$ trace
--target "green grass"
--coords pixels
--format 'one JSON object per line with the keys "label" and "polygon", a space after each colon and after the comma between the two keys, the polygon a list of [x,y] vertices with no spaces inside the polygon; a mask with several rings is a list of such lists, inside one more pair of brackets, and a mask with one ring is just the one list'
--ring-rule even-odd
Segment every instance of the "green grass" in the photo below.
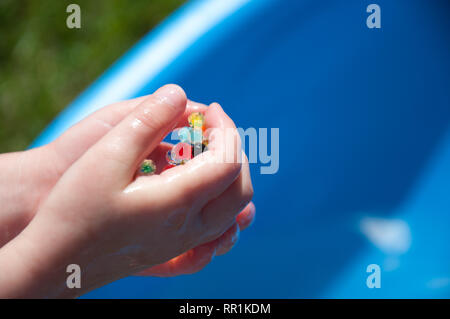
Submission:
{"label": "green grass", "polygon": [[[184,0],[19,0],[0,0],[0,153],[25,149],[32,141],[59,112],[145,34],[181,4]],[[66,25],[66,6],[71,3],[79,4],[81,8],[82,29],[68,29]]]}

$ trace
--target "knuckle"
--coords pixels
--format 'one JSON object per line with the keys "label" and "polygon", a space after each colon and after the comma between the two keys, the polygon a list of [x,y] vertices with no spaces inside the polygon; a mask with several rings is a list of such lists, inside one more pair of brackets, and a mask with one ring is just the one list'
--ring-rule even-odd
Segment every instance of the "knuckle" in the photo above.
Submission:
{"label": "knuckle", "polygon": [[202,242],[209,242],[214,240],[220,236],[220,223],[219,223],[214,219],[212,219],[205,209],[204,207],[200,212],[197,225],[196,229],[197,228],[198,229],[196,233],[198,234],[201,239]]}
{"label": "knuckle", "polygon": [[242,168],[242,163],[238,162],[240,161],[235,161],[235,162],[223,164],[224,168],[223,167],[224,175],[226,176],[230,176],[234,178],[238,177],[241,172]]}
{"label": "knuckle", "polygon": [[186,209],[179,209],[172,212],[167,216],[166,225],[171,228],[172,228],[177,231],[179,231],[185,228],[184,226],[186,225],[188,217],[188,210]]}

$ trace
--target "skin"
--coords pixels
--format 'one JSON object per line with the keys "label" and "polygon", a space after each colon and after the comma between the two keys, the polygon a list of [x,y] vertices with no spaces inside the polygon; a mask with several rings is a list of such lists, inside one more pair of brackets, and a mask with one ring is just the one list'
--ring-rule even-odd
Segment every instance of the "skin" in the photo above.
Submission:
{"label": "skin", "polygon": [[[193,273],[203,268],[214,256],[226,253],[233,247],[241,230],[249,226],[254,218],[255,208],[251,200],[253,191],[246,157],[242,163],[225,163],[219,160],[225,152],[240,152],[238,136],[211,137],[209,150],[185,164],[152,176],[135,177],[135,173],[143,158],[152,158],[161,168],[166,151],[172,146],[160,141],[174,128],[187,125],[187,116],[194,111],[203,111],[207,124],[217,129],[236,131],[235,125],[218,104],[213,104],[209,107],[187,100],[182,88],[169,84],[152,95],[118,103],[104,108],[73,127],[55,141],[43,147],[24,152],[1,155],[0,160],[2,167],[1,180],[9,183],[0,183],[1,202],[12,203],[0,209],[0,269],[0,297],[74,297],[117,279],[134,274],[157,276],[172,276]],[[76,263],[82,268],[82,289],[70,289],[66,288],[67,265]]]}

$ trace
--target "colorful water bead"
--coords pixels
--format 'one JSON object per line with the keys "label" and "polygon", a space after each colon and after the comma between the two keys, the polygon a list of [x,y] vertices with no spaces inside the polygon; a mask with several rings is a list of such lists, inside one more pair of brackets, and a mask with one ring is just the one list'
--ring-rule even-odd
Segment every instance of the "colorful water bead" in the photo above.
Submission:
{"label": "colorful water bead", "polygon": [[192,148],[192,158],[202,153],[207,150],[207,144],[201,143],[202,144],[198,143],[199,144],[194,144]]}
{"label": "colorful water bead", "polygon": [[173,154],[171,150],[169,150],[166,155],[166,161],[171,165],[178,165],[183,164],[181,160],[177,160],[175,156]]}
{"label": "colorful water bead", "polygon": [[178,165],[183,164],[192,158],[192,147],[190,144],[184,143],[178,143],[167,153],[166,158],[169,163],[173,165]]}
{"label": "colorful water bead", "polygon": [[178,140],[183,143],[191,143],[192,139],[192,128],[188,127],[183,127],[177,130],[177,132]]}
{"label": "colorful water bead", "polygon": [[177,137],[180,142],[173,147],[172,150],[168,151],[166,155],[166,160],[170,164],[163,169],[165,170],[177,165],[181,165],[203,152],[207,149],[208,140],[202,135],[205,128],[205,122],[203,114],[198,112],[195,112],[189,115],[188,120],[190,127],[182,127],[176,131]]}
{"label": "colorful water bead", "polygon": [[205,122],[203,114],[198,112],[193,112],[195,113],[191,113],[188,118],[189,125],[193,128],[198,128],[203,130]]}
{"label": "colorful water bead", "polygon": [[154,174],[156,170],[156,166],[152,160],[148,159],[146,159],[141,163],[140,170],[139,170],[142,175],[150,175]]}

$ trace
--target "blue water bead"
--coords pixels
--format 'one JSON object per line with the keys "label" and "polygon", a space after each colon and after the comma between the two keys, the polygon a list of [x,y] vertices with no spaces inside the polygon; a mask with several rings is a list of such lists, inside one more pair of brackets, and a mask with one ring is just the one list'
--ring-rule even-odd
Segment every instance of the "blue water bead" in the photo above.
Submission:
{"label": "blue water bead", "polygon": [[181,128],[177,131],[178,135],[178,139],[180,142],[187,143],[191,143],[192,137],[192,128],[188,127],[184,127],[182,128]]}

